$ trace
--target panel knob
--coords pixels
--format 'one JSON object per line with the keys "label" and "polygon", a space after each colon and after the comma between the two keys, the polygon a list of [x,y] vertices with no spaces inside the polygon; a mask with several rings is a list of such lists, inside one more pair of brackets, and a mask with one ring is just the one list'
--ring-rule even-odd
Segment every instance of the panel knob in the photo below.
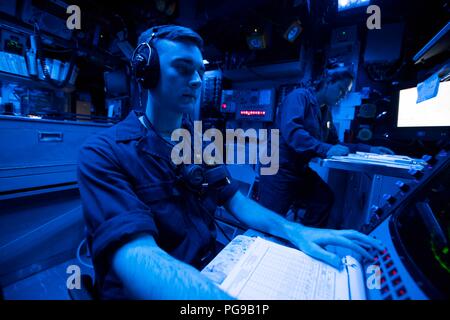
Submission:
{"label": "panel knob", "polygon": [[419,179],[424,175],[424,171],[420,169],[410,169],[408,173],[412,176],[417,179]]}
{"label": "panel knob", "polygon": [[410,186],[402,181],[397,181],[396,184],[399,189],[403,192],[408,192],[410,190]]}
{"label": "panel knob", "polygon": [[383,197],[384,200],[387,200],[385,201],[392,205],[396,202],[396,198],[393,196],[389,194],[384,194]]}
{"label": "panel knob", "polygon": [[382,208],[379,207],[375,205],[374,204],[371,208],[371,210],[377,217],[381,217],[381,216],[383,212]]}
{"label": "panel knob", "polygon": [[437,159],[430,155],[424,155],[422,158],[422,160],[426,162],[428,165],[433,166],[435,163],[436,165]]}

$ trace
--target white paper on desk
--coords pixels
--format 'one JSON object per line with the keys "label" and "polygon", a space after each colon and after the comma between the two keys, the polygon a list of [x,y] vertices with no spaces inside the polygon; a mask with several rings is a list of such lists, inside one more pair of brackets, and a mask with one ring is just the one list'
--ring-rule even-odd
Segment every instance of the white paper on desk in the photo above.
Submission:
{"label": "white paper on desk", "polygon": [[345,262],[349,280],[350,292],[350,300],[365,300],[366,298],[365,287],[365,283],[363,275],[363,269],[361,265],[354,257],[350,256],[345,256]]}
{"label": "white paper on desk", "polygon": [[349,279],[346,267],[341,271],[310,257],[299,250],[283,246],[258,237],[231,271],[220,287],[234,297],[245,300],[347,300],[351,298],[349,290]]}

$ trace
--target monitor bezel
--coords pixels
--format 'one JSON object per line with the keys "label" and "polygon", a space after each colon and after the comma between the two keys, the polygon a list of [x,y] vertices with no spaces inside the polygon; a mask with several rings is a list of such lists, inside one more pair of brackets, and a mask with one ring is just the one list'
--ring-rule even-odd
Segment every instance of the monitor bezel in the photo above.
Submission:
{"label": "monitor bezel", "polygon": [[417,88],[417,86],[410,85],[406,85],[399,88],[394,96],[394,128],[397,136],[419,139],[420,140],[431,140],[448,139],[450,136],[450,126],[425,126],[403,127],[398,127],[398,122],[400,106],[400,91],[406,89]]}

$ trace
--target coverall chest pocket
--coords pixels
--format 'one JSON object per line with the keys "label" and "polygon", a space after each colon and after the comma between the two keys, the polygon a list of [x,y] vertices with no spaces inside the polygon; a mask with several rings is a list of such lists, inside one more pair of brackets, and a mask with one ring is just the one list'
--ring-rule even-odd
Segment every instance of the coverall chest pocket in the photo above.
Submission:
{"label": "coverall chest pocket", "polygon": [[149,206],[158,231],[158,238],[159,242],[164,244],[164,249],[170,250],[173,247],[175,247],[181,243],[186,236],[187,230],[187,222],[185,202],[184,198],[179,190],[174,185],[172,181],[162,182],[141,186],[136,189],[136,193],[141,200]]}

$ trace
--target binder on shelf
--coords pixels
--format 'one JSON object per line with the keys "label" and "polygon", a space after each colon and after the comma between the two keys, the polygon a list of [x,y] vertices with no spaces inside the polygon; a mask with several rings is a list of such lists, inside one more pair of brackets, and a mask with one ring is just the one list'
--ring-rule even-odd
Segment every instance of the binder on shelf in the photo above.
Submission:
{"label": "binder on shelf", "polygon": [[51,73],[50,75],[51,79],[58,81],[60,80],[61,62],[60,60],[54,59],[52,62]]}
{"label": "binder on shelf", "polygon": [[64,63],[63,64],[63,65],[61,69],[60,80],[60,81],[64,81],[66,78],[68,74],[70,66],[70,62],[66,62]]}
{"label": "binder on shelf", "polygon": [[43,80],[45,79],[43,71],[42,66],[40,59],[37,59],[37,63],[38,77],[39,79]]}
{"label": "binder on shelf", "polygon": [[17,75],[28,77],[29,75],[27,68],[26,62],[24,57],[20,55],[4,52],[0,52],[0,69],[1,71]]}
{"label": "binder on shelf", "polygon": [[19,71],[18,64],[16,58],[17,57],[13,54],[9,53],[7,54],[9,62],[11,66],[11,73],[16,74],[16,75],[20,74]]}
{"label": "binder on shelf", "polygon": [[[15,54],[2,51],[0,51],[0,72],[4,72],[7,78],[9,73],[10,75],[11,82],[16,82],[16,80],[20,82],[20,78],[14,78],[13,75],[21,76],[29,79],[29,81],[36,81],[41,83],[46,87],[51,86],[51,84],[44,84],[46,82],[40,58],[36,58],[35,53],[28,51],[25,56]],[[68,85],[74,86],[79,70],[75,64],[73,68],[71,74],[69,74],[70,62],[66,62],[59,60],[46,58],[46,66],[52,80],[57,83],[62,83],[68,76]]]}
{"label": "binder on shelf", "polygon": [[32,76],[37,76],[38,74],[38,63],[35,51],[29,50],[26,52],[26,65],[27,73]]}
{"label": "binder on shelf", "polygon": [[78,75],[78,71],[79,71],[77,66],[74,66],[72,72],[71,77],[69,81],[70,85],[75,85],[75,82]]}
{"label": "binder on shelf", "polygon": [[10,60],[8,53],[4,52],[3,54],[7,72],[12,73],[13,73],[13,67]]}
{"label": "binder on shelf", "polygon": [[9,72],[6,64],[6,61],[4,57],[4,52],[1,52],[0,50],[0,70],[5,72]]}

